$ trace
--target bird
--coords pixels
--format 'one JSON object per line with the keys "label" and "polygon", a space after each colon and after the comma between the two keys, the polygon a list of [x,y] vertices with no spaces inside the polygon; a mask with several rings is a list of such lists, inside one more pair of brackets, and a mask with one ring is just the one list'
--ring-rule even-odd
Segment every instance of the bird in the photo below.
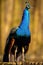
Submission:
{"label": "bird", "polygon": [[26,54],[28,50],[31,39],[31,34],[29,26],[30,24],[30,10],[29,12],[30,7],[29,4],[27,4],[23,12],[22,20],[21,21],[20,25],[16,28],[12,28],[6,41],[6,44],[3,57],[3,62],[9,62],[9,56],[8,58],[9,53],[12,53],[14,56],[15,52],[15,51],[17,47],[16,59],[18,58],[21,53],[22,55],[22,46],[24,49],[24,54]]}

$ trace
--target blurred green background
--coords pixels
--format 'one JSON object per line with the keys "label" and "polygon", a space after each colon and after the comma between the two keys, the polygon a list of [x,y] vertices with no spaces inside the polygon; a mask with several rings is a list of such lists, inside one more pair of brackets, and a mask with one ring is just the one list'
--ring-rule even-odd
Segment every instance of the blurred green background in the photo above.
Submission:
{"label": "blurred green background", "polygon": [[[0,60],[1,62],[3,57],[5,45],[6,44],[6,40],[10,31],[13,27],[17,27],[20,23],[22,18],[23,11],[26,5],[26,3],[25,5],[26,0],[4,0],[0,0],[0,4],[1,2],[0,6],[1,4],[0,9],[1,18],[0,19],[1,19],[0,22]],[[29,59],[36,59],[34,58],[39,59],[43,59],[43,0],[28,0],[26,1],[29,1],[30,5],[31,5],[30,12],[30,25],[31,37],[31,41],[28,52],[27,51],[26,58]]]}

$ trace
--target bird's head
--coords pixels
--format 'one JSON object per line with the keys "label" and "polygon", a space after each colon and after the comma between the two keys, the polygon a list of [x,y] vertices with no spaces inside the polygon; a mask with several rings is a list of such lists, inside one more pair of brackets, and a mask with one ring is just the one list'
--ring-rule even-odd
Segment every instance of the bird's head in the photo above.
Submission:
{"label": "bird's head", "polygon": [[30,5],[29,2],[25,2],[26,4],[26,8],[27,10],[30,9]]}

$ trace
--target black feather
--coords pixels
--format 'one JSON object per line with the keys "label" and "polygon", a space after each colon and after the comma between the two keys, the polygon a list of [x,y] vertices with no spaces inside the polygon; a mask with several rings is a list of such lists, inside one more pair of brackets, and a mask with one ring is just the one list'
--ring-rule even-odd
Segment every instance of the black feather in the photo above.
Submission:
{"label": "black feather", "polygon": [[16,48],[17,47],[18,47],[17,51],[18,49],[17,53],[17,56],[15,57],[18,57],[20,52],[21,54],[22,52],[22,47],[24,47],[25,51],[24,50],[24,54],[28,51],[29,45],[31,38],[31,36],[25,37],[27,36],[19,36],[16,34],[16,30],[18,29],[13,28],[15,29],[12,29],[7,39],[5,49],[3,58],[3,62],[8,62],[9,61],[8,56],[9,52],[8,51],[11,39],[14,38],[15,40],[14,44],[11,50],[11,52],[13,55]]}

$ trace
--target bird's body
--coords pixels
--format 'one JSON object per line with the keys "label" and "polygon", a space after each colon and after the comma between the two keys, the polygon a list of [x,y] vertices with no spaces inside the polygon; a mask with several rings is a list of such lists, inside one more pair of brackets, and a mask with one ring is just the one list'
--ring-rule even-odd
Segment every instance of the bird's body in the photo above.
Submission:
{"label": "bird's body", "polygon": [[5,52],[3,59],[4,63],[5,62],[9,61],[8,56],[11,43],[12,42],[10,42],[13,38],[15,41],[10,51],[13,55],[15,52],[16,46],[17,48],[17,52],[16,59],[19,55],[20,54],[22,53],[22,47],[24,47],[25,52],[24,50],[24,55],[28,50],[29,45],[31,37],[31,34],[29,29],[30,19],[30,15],[29,11],[25,8],[23,14],[22,20],[20,26],[19,25],[16,29],[14,28],[12,29],[9,35],[6,43]]}

